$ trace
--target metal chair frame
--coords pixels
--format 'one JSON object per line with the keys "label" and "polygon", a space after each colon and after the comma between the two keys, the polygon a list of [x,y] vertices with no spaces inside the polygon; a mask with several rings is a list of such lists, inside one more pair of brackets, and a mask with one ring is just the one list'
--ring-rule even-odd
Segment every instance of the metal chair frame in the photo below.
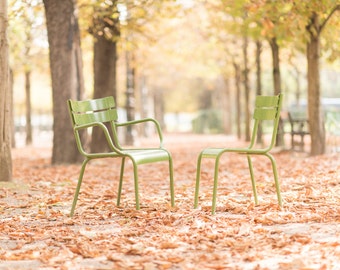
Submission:
{"label": "metal chair frame", "polygon": [[[169,164],[170,190],[171,200],[171,206],[175,205],[174,193],[173,162],[170,152],[163,147],[163,137],[160,125],[154,118],[147,118],[119,123],[117,111],[114,99],[111,95],[110,97],[81,101],[67,100],[68,107],[71,118],[77,146],[79,151],[85,159],[82,164],[72,205],[70,216],[73,216],[77,202],[86,166],[90,160],[102,158],[121,158],[122,161],[120,171],[119,183],[117,201],[117,206],[120,205],[125,163],[126,159],[130,159],[133,165],[134,183],[136,210],[140,209],[138,177],[138,165],[163,161],[167,161]],[[152,122],[155,126],[159,140],[159,147],[151,148],[130,148],[126,149],[122,147],[119,141],[117,131],[118,127],[140,124],[147,122]],[[86,129],[96,127],[101,128],[105,135],[105,137],[110,148],[110,152],[98,153],[90,153],[86,151],[81,138],[80,131]],[[109,123],[112,135],[110,133],[106,123]]]}
{"label": "metal chair frame", "polygon": [[[269,158],[272,166],[278,202],[282,208],[282,201],[278,177],[276,161],[273,156],[269,153],[275,144],[282,105],[283,93],[276,96],[256,96],[255,107],[253,115],[254,124],[252,132],[251,141],[249,146],[245,148],[214,148],[210,147],[202,150],[198,157],[197,166],[196,181],[194,203],[194,208],[198,208],[198,202],[200,179],[202,158],[208,158],[215,159],[213,192],[212,201],[212,214],[215,214],[216,208],[216,203],[218,180],[219,166],[219,162],[222,155],[228,152],[236,153],[246,155],[248,162],[255,204],[258,205],[258,198],[252,163],[251,156],[264,156]],[[256,139],[259,126],[262,121],[267,121],[269,120],[273,122],[270,144],[266,147],[256,148]]]}

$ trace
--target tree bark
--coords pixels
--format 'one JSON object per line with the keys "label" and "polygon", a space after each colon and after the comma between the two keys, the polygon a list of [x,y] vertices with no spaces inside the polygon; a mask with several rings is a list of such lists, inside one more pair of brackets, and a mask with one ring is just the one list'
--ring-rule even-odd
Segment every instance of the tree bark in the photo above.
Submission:
{"label": "tree bark", "polygon": [[32,132],[31,113],[31,80],[30,82],[31,77],[31,73],[30,71],[26,71],[25,74],[25,87],[26,101],[25,99],[26,105],[26,145],[31,145],[32,143]]}
{"label": "tree bark", "polygon": [[96,39],[94,46],[94,98],[99,98],[104,97],[109,95],[114,97],[115,101],[117,99],[116,84],[116,71],[117,49],[116,42],[107,39],[103,36],[96,37]]}
{"label": "tree bark", "polygon": [[221,97],[220,104],[220,108],[222,112],[222,116],[223,130],[225,134],[232,134],[232,127],[233,127],[232,123],[234,123],[232,117],[233,113],[232,112],[232,103],[231,99],[230,82],[230,78],[224,76],[223,81],[225,88],[223,88],[223,92],[220,90],[219,94],[218,92],[218,97]]}
{"label": "tree bark", "polygon": [[54,117],[53,130],[54,135],[53,140],[52,164],[73,163],[79,161],[80,156],[77,150],[66,102],[69,99],[81,99],[84,91],[84,87],[80,43],[80,38],[75,0],[66,0],[62,1],[48,0],[43,0],[45,8],[50,54],[50,66],[52,78],[53,116]]}
{"label": "tree bark", "polygon": [[[94,98],[99,98],[109,96],[113,96],[117,103],[116,82],[116,65],[117,55],[116,42],[109,40],[103,36],[95,36],[94,51]],[[93,129],[91,144],[91,151],[96,152],[101,152],[109,150],[109,147],[106,141],[104,133],[99,129]]]}
{"label": "tree bark", "polygon": [[258,95],[262,95],[262,76],[261,78],[262,70],[261,59],[262,49],[262,45],[261,41],[257,41],[256,44],[256,94]]}
{"label": "tree bark", "polygon": [[164,119],[165,110],[164,93],[162,89],[155,89],[153,92],[154,113],[154,115],[155,119],[159,122],[162,129],[165,130],[166,127]]}
{"label": "tree bark", "polygon": [[[280,94],[281,90],[281,77],[280,66],[279,49],[279,45],[277,44],[277,40],[275,37],[271,39],[270,38],[269,43],[271,48],[272,56],[273,73],[273,77],[274,95],[276,95]],[[276,140],[276,146],[283,146],[284,144],[284,139],[282,135],[283,133],[283,126],[279,124]]]}
{"label": "tree bark", "polygon": [[235,121],[236,121],[237,134],[237,138],[240,139],[241,139],[241,70],[238,64],[234,61],[233,60],[233,64],[235,76],[235,84],[236,94],[235,99],[236,109],[236,113],[235,117],[236,117]]}
{"label": "tree bark", "polygon": [[10,68],[9,75],[9,87],[10,95],[11,111],[11,117],[10,115],[11,121],[11,144],[12,148],[15,148],[16,146],[15,134],[16,130],[15,131],[14,110],[14,101],[13,99],[14,79],[12,70]]}
{"label": "tree bark", "polygon": [[[95,7],[94,12],[94,17],[90,31],[94,38],[94,55],[93,59],[94,77],[94,98],[100,98],[108,96],[113,96],[117,105],[116,73],[117,51],[117,39],[120,35],[119,30],[119,26],[117,5],[117,1],[115,0]],[[104,134],[101,129],[95,128],[92,133],[91,143],[90,147],[92,152],[102,152],[110,150]]]}
{"label": "tree bark", "polygon": [[278,46],[276,38],[273,38],[269,40],[269,43],[271,47],[273,66],[273,77],[274,95],[276,95],[280,94],[281,90],[281,80],[280,69],[279,50],[279,46]]}
{"label": "tree bark", "polygon": [[289,72],[290,74],[293,78],[295,82],[296,88],[295,93],[294,91],[295,97],[295,103],[298,107],[300,105],[301,93],[301,72],[297,64],[290,60],[289,63],[292,67],[293,69],[294,70]]}
{"label": "tree bark", "polygon": [[318,15],[314,12],[310,19],[310,23],[307,28],[309,35],[309,40],[307,43],[307,60],[308,70],[307,74],[308,84],[308,114],[311,137],[311,155],[319,155],[325,153],[325,132],[320,101],[320,76],[319,72],[320,42],[320,33],[321,29]]}
{"label": "tree bark", "polygon": [[[262,95],[262,76],[261,78],[262,70],[261,62],[262,44],[260,40],[256,41],[256,95]],[[262,143],[263,141],[262,135],[263,135],[262,125],[259,125],[257,135],[257,143]]]}
{"label": "tree bark", "polygon": [[250,141],[250,110],[249,103],[250,95],[249,76],[248,57],[248,37],[244,35],[243,50],[243,56],[244,66],[243,77],[244,87],[245,93],[244,91],[245,97],[245,107],[244,105],[245,111],[245,139],[246,141]]}
{"label": "tree bark", "polygon": [[0,0],[0,71],[1,69],[0,76],[0,181],[12,181],[12,158],[11,153],[12,119],[12,114],[10,86],[9,75],[9,55],[7,35],[8,20],[7,13],[7,0]]}
{"label": "tree bark", "polygon": [[[31,145],[32,143],[32,133],[31,112],[31,67],[26,63],[24,64],[25,72],[25,93],[26,115],[26,123],[25,127],[26,135],[26,145]],[[25,46],[24,56],[30,63],[30,52],[32,44],[32,36],[31,29],[29,29],[25,31],[26,35]],[[32,24],[31,20],[26,20],[27,25],[28,25]]]}
{"label": "tree bark", "polygon": [[[133,52],[126,51],[126,71],[127,75],[126,84],[126,102],[125,106],[127,118],[128,121],[131,121],[135,119],[135,72]],[[125,143],[128,145],[133,145],[134,143],[134,131],[131,125],[127,127],[125,137]]]}

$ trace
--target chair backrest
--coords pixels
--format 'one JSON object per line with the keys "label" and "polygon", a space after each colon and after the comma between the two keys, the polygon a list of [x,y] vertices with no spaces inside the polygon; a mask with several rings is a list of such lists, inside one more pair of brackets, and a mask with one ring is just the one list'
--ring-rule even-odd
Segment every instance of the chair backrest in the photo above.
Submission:
{"label": "chair backrest", "polygon": [[259,124],[264,121],[272,121],[271,138],[270,142],[268,146],[265,150],[268,151],[275,145],[277,132],[279,124],[281,110],[282,106],[283,94],[280,94],[276,96],[257,96],[255,101],[255,105],[253,117],[254,121],[254,125],[252,133],[251,142],[249,148],[251,148],[255,145]]}
{"label": "chair backrest", "polygon": [[[96,123],[101,123],[106,127],[108,132],[104,134],[108,142],[111,146],[111,148],[115,146],[119,146],[117,132],[115,123],[116,123],[118,119],[118,115],[113,96],[88,100],[82,101],[68,100],[68,107],[74,129],[76,126],[89,125]],[[84,154],[81,137],[79,131],[75,128],[75,136],[77,145],[79,150]],[[107,128],[110,126],[111,127],[111,131]],[[113,134],[109,135],[111,133]]]}
{"label": "chair backrest", "polygon": [[115,102],[112,96],[96,99],[81,101],[68,100],[69,109],[73,125],[76,126],[78,125],[91,124],[95,122],[100,122],[104,123],[106,122],[117,121],[118,118],[117,111],[115,106]]}

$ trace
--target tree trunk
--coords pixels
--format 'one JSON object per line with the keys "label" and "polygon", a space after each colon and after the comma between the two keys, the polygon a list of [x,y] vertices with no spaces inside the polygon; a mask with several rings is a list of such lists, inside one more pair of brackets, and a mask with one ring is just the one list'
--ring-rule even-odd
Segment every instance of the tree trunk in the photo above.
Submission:
{"label": "tree trunk", "polygon": [[69,99],[81,99],[84,91],[84,87],[80,43],[80,38],[75,0],[66,0],[62,1],[48,0],[43,0],[45,8],[50,54],[50,66],[52,78],[53,116],[54,116],[53,131],[54,135],[53,140],[52,164],[69,163],[73,163],[79,161],[80,156],[77,150],[66,102]]}
{"label": "tree trunk", "polygon": [[298,107],[300,105],[301,93],[301,76],[302,76],[298,66],[297,65],[297,64],[292,61],[289,61],[289,63],[292,67],[293,69],[294,70],[289,72],[293,78],[295,82],[296,86],[296,89],[294,93],[295,95],[295,103]]}
{"label": "tree trunk", "polygon": [[[31,145],[32,143],[32,134],[31,113],[31,69],[29,65],[26,64],[24,65],[25,69],[25,93],[26,115],[26,123],[25,127],[26,133],[26,145]],[[32,36],[31,29],[25,31],[26,35],[24,56],[30,63],[30,52],[32,44]],[[27,20],[27,25],[28,25],[32,22],[28,20]]]}
{"label": "tree trunk", "polygon": [[154,116],[156,120],[159,122],[162,129],[165,130],[166,127],[164,119],[165,110],[164,99],[164,94],[162,89],[158,89],[153,91],[154,95],[153,93],[154,112]]}
{"label": "tree trunk", "polygon": [[[271,47],[272,56],[273,74],[274,94],[275,95],[276,95],[280,94],[281,90],[281,77],[280,68],[279,47],[276,39],[275,37],[271,39],[270,38],[269,43]],[[283,146],[284,144],[283,129],[283,125],[279,125],[277,134],[276,139],[276,146]]]}
{"label": "tree trunk", "polygon": [[[261,79],[262,70],[261,61],[262,45],[261,41],[256,41],[256,95],[262,95],[262,77]],[[263,141],[263,137],[262,139],[263,134],[262,125],[259,125],[257,135],[257,143],[261,144]]]}
{"label": "tree trunk", "polygon": [[223,130],[225,134],[232,134],[232,127],[233,127],[232,123],[234,123],[232,117],[233,114],[232,111],[231,90],[230,92],[230,78],[225,77],[223,78],[223,82],[224,88],[222,89],[220,90],[218,98],[221,97],[220,104],[220,108],[222,112],[222,116]]}
{"label": "tree trunk", "polygon": [[14,116],[15,115],[14,110],[13,90],[14,88],[14,77],[12,69],[10,69],[9,74],[9,87],[10,95],[11,111],[11,117],[10,115],[11,121],[11,144],[12,148],[14,148],[16,147],[16,143],[15,136],[16,130]]}
{"label": "tree trunk", "polygon": [[[117,104],[116,81],[116,67],[117,53],[116,42],[108,39],[104,36],[95,35],[94,52],[94,98],[99,98],[109,96],[113,96]],[[99,129],[93,129],[91,144],[91,151],[96,152],[101,152],[109,150],[109,147],[106,141],[104,133]]]}
{"label": "tree trunk", "polygon": [[[134,120],[135,116],[135,70],[133,58],[133,52],[126,52],[126,70],[127,74],[126,83],[126,102],[125,106],[126,110],[127,120],[128,121]],[[128,145],[133,145],[134,143],[134,130],[133,130],[131,125],[127,127],[125,139],[125,143]]]}
{"label": "tree trunk", "polygon": [[0,0],[0,71],[1,69],[0,76],[0,181],[12,181],[12,163],[11,148],[12,114],[10,86],[9,75],[9,54],[7,36],[8,17],[7,16],[7,0]]}
{"label": "tree trunk", "polygon": [[261,41],[257,41],[256,44],[256,95],[262,95],[262,77],[261,79],[262,70],[261,61],[262,45]]}
{"label": "tree trunk", "polygon": [[236,94],[235,98],[236,110],[236,119],[235,119],[237,131],[237,138],[240,139],[241,139],[241,71],[239,66],[235,61],[233,62],[235,77],[235,82]]}
{"label": "tree trunk", "polygon": [[281,80],[280,69],[279,50],[279,46],[278,46],[276,38],[273,38],[269,40],[269,43],[271,47],[272,56],[273,72],[274,93],[274,95],[276,95],[280,94],[281,90]]}
{"label": "tree trunk", "polygon": [[246,141],[250,141],[250,110],[249,103],[250,95],[249,76],[248,57],[248,38],[246,35],[244,38],[243,48],[243,52],[244,70],[243,75],[245,94],[245,107],[244,105],[245,111],[245,139]]}
{"label": "tree trunk", "polygon": [[314,12],[311,18],[309,26],[307,28],[309,35],[309,40],[307,43],[307,60],[308,70],[307,74],[308,84],[308,114],[311,137],[311,155],[319,155],[325,153],[325,132],[320,101],[320,84],[319,63],[320,41],[320,25],[318,15]]}
{"label": "tree trunk", "polygon": [[[117,8],[117,0],[111,1],[99,1],[101,5],[95,5],[92,24],[90,31],[94,38],[94,55],[93,59],[94,77],[94,98],[100,98],[108,96],[113,96],[117,105],[116,73],[117,49],[117,38],[120,34],[119,29],[119,14]],[[91,152],[102,152],[110,150],[104,134],[101,129],[95,128],[92,133],[91,146]]]}
{"label": "tree trunk", "polygon": [[32,133],[31,114],[31,98],[30,100],[31,94],[31,86],[30,79],[31,73],[30,71],[26,71],[25,74],[25,85],[26,103],[26,145],[31,145],[32,143]]}

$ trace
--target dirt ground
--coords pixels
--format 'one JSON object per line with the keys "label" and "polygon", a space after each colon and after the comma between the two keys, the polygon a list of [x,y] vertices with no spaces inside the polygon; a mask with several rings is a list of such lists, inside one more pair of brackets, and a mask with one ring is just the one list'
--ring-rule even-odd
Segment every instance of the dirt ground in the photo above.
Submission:
{"label": "dirt ground", "polygon": [[[244,156],[227,154],[221,161],[216,214],[211,216],[211,204],[213,165],[210,160],[203,163],[199,205],[198,210],[193,208],[197,156],[202,149],[208,146],[240,146],[244,144],[233,137],[220,135],[165,134],[165,146],[172,153],[174,161],[176,206],[171,208],[167,164],[140,165],[140,194],[141,210],[135,210],[134,192],[131,166],[127,166],[120,208],[116,206],[119,167],[120,161],[111,159],[92,161],[86,171],[74,218],[70,218],[69,213],[81,164],[50,166],[51,147],[42,140],[29,147],[20,146],[13,150],[14,168],[14,181],[10,183],[0,182],[0,207],[2,214],[0,225],[0,269],[235,269],[340,269],[340,160],[338,152],[311,158],[308,154],[279,149],[273,149],[277,162],[284,206],[281,210],[277,203],[274,183],[269,161],[262,157],[253,159],[260,204],[255,206],[253,199],[247,163]],[[151,145],[151,139],[144,139],[138,142],[142,145]]]}

